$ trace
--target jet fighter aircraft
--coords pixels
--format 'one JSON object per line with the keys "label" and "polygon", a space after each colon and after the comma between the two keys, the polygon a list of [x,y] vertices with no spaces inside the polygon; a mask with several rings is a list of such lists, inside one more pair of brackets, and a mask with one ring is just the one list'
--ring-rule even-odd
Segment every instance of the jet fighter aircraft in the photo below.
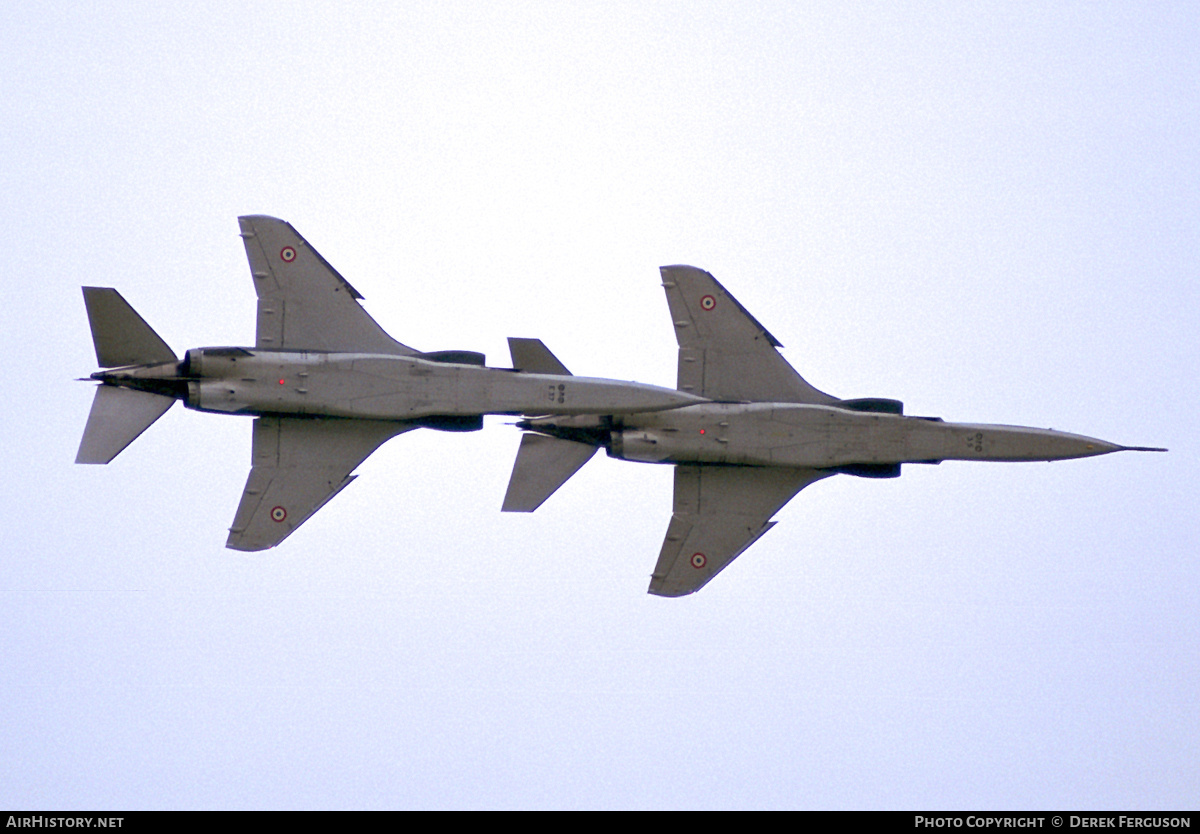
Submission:
{"label": "jet fighter aircraft", "polygon": [[419,427],[465,432],[482,428],[482,414],[642,414],[701,402],[699,395],[643,384],[573,376],[538,339],[509,339],[513,369],[487,368],[483,354],[461,350],[424,353],[393,340],[361,307],[359,293],[288,223],[262,215],[238,218],[258,300],[255,346],[189,349],[182,360],[113,288],[84,287],[83,292],[99,367],[90,379],[100,381],[75,462],[107,464],[181,398],[190,409],[253,416],[252,467],[226,543],[229,548],[254,552],[277,545],[353,479],[352,471],[388,438]]}
{"label": "jet fighter aircraft", "polygon": [[610,456],[626,460],[674,464],[674,510],[649,587],[651,595],[678,596],[696,592],[772,527],[771,517],[805,486],[839,473],[871,478],[898,477],[904,463],[936,464],[945,460],[1046,461],[1092,456],[1125,450],[1166,451],[1143,447],[1128,447],[1059,431],[998,425],[948,423],[936,417],[905,417],[902,403],[888,398],[840,400],[811,386],[778,353],[779,342],[709,273],[691,266],[668,266],[660,270],[678,342],[678,390],[705,398],[706,402],[651,414],[558,415],[520,421],[525,429],[502,510],[531,513],[603,446]]}

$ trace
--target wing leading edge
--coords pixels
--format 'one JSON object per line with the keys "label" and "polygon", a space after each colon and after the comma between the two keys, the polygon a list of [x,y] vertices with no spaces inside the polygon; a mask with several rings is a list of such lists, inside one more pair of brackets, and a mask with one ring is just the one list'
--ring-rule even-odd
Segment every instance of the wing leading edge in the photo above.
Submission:
{"label": "wing leading edge", "polygon": [[649,588],[649,593],[664,596],[682,596],[699,590],[775,524],[770,518],[804,487],[832,474],[828,471],[811,469],[676,465],[674,485],[674,511]]}

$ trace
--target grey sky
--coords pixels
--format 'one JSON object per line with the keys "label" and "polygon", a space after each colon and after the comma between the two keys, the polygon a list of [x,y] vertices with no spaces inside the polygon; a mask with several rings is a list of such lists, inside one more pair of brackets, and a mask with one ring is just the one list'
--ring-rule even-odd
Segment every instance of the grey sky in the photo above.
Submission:
{"label": "grey sky", "polygon": [[[1180,808],[1200,796],[1196,425],[1200,322],[1200,14],[1189,4],[439,4],[141,4],[10,2],[0,7],[0,185],[8,298],[0,308],[0,361],[8,387],[0,492],[0,806],[52,808],[299,807]],[[478,349],[503,366],[508,335],[540,337],[573,372],[673,385],[676,348],[656,267],[689,262],[709,270],[787,346],[783,353],[814,386],[839,396],[894,396],[913,414],[1050,427],[1172,451],[1048,464],[911,466],[894,482],[835,477],[809,488],[777,516],[780,525],[699,594],[675,601],[644,593],[670,513],[670,468],[595,459],[532,517],[499,513],[519,434],[496,417],[479,434],[407,433],[362,465],[359,480],[277,550],[245,555],[222,548],[249,466],[250,420],[173,410],[106,468],[72,465],[90,401],[94,360],[79,285],[115,286],[175,349],[252,342],[255,304],[235,216],[251,212],[285,217],[364,294],[366,308],[393,336],[419,349]]]}

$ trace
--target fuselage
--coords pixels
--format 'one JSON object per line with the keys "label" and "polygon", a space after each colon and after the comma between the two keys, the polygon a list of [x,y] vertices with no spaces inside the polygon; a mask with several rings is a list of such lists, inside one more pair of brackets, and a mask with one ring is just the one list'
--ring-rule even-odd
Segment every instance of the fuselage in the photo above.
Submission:
{"label": "fuselage", "polygon": [[652,412],[703,402],[701,398],[675,390],[640,383],[582,377],[521,372],[482,366],[482,355],[463,352],[409,356],[379,354],[260,350],[256,348],[224,347],[189,350],[183,362],[113,369],[92,376],[103,382],[178,396],[193,410],[254,415],[267,414],[307,415],[382,420],[419,420],[437,417],[466,417],[484,414],[563,414]]}
{"label": "fuselage", "polygon": [[524,424],[533,431],[578,440],[591,431],[593,439],[604,441],[611,456],[632,461],[832,469],[862,467],[857,474],[888,475],[890,467],[904,463],[935,463],[947,460],[1018,461],[1055,460],[1103,454],[1125,448],[1092,438],[1052,430],[1000,425],[949,423],[936,418],[908,417],[899,414],[866,412],[832,406],[777,403],[722,403],[710,402],[664,412],[629,415],[607,421],[590,417],[539,419]]}

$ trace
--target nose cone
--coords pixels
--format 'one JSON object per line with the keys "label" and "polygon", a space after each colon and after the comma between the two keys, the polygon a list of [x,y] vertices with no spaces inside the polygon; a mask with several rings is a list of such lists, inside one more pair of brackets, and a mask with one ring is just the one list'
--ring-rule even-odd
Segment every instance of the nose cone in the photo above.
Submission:
{"label": "nose cone", "polygon": [[1146,447],[1129,447],[1090,437],[1047,429],[997,426],[975,435],[982,437],[980,459],[1018,461],[1054,461],[1102,455],[1120,451],[1166,451],[1162,449]]}
{"label": "nose cone", "polygon": [[1074,457],[1092,457],[1116,451],[1167,451],[1146,446],[1124,446],[1096,438],[1067,432],[1057,432],[1049,428],[1033,428],[1022,426],[973,425],[956,422],[956,424],[937,424],[930,431],[939,432],[938,439],[943,445],[943,454],[929,456],[944,461],[1066,461]]}
{"label": "nose cone", "polygon": [[1086,457],[1100,455],[1123,450],[1124,447],[1098,439],[1069,433],[1051,432],[1053,436],[1047,439],[1046,444],[1047,450],[1051,455],[1048,460]]}
{"label": "nose cone", "polygon": [[1123,450],[1121,446],[1095,438],[1051,430],[1026,429],[1022,431],[1003,432],[995,441],[995,454],[1016,459],[1053,461],[1101,455]]}
{"label": "nose cone", "polygon": [[570,389],[569,395],[562,404],[556,403],[547,410],[561,414],[625,414],[669,410],[707,402],[707,400],[685,392],[646,384],[580,377],[572,377],[569,383]]}
{"label": "nose cone", "polygon": [[1138,451],[1167,452],[1166,448],[1125,446],[1094,438],[1062,432],[1047,430],[1039,433],[1041,437],[1033,441],[1032,445],[1039,447],[1040,453],[1038,459],[1055,460],[1089,457],[1123,451]]}

